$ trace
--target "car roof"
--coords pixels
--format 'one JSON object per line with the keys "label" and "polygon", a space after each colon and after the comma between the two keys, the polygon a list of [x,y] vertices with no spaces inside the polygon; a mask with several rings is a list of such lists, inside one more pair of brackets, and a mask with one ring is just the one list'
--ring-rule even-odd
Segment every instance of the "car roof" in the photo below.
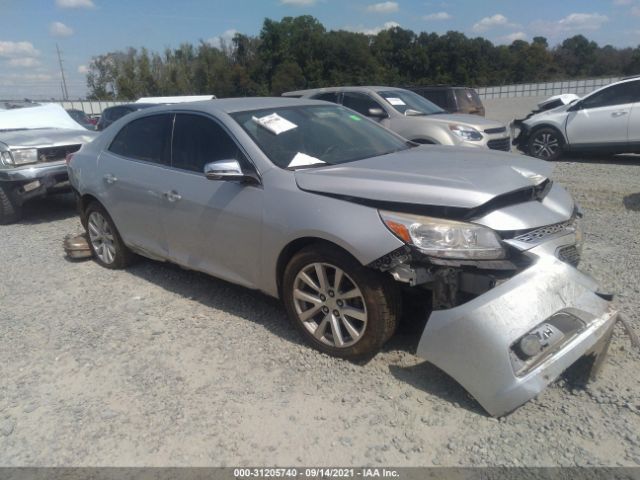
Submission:
{"label": "car roof", "polygon": [[394,91],[407,90],[399,87],[383,86],[345,86],[343,87],[329,87],[294,91],[286,92],[281,95],[285,97],[289,97],[319,93],[344,92],[349,92],[368,91],[372,92],[387,91]]}
{"label": "car roof", "polygon": [[159,105],[153,105],[153,112],[188,110],[211,113],[224,113],[228,114],[246,111],[277,108],[295,106],[297,107],[307,105],[326,105],[330,103],[314,100],[293,98],[277,97],[244,97],[242,98],[236,98],[216,99],[194,102],[187,102],[175,104]]}

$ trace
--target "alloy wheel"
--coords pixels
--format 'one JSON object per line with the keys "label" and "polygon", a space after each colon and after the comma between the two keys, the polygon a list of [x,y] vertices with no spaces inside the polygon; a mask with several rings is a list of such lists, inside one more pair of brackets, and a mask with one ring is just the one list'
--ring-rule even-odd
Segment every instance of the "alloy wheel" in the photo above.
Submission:
{"label": "alloy wheel", "polygon": [[95,252],[99,259],[104,263],[109,265],[114,262],[116,255],[116,250],[113,233],[107,221],[101,213],[94,211],[89,216],[87,225],[90,241]]}
{"label": "alloy wheel", "polygon": [[364,297],[359,287],[343,270],[333,265],[325,263],[313,263],[302,269],[295,277],[293,293],[294,306],[299,320],[310,333],[319,341],[332,347],[343,348],[353,345],[361,339],[366,329],[368,317]]}
{"label": "alloy wheel", "polygon": [[532,145],[532,152],[535,157],[540,158],[547,159],[555,157],[561,145],[558,137],[549,131],[545,131],[537,135],[534,139]]}

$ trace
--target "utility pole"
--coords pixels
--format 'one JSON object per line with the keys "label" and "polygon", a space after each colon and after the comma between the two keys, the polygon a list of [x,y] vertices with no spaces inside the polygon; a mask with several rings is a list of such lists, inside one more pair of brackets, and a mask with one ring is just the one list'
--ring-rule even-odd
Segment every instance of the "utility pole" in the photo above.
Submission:
{"label": "utility pole", "polygon": [[62,83],[64,100],[68,100],[68,91],[66,82],[61,53],[58,44],[56,43],[57,56],[58,56],[59,63],[62,80]]}

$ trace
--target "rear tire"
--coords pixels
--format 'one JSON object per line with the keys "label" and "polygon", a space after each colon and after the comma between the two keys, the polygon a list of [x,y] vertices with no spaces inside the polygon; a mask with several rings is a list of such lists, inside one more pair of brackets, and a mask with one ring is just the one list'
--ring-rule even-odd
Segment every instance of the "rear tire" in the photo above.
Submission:
{"label": "rear tire", "polygon": [[293,257],[285,269],[282,289],[283,301],[289,317],[299,331],[316,349],[333,356],[355,360],[365,360],[374,356],[397,329],[400,301],[399,290],[391,278],[365,267],[345,252],[335,247],[316,244],[304,248]]}
{"label": "rear tire", "polygon": [[527,147],[527,154],[533,157],[545,160],[552,161],[558,160],[563,155],[564,140],[561,134],[553,128],[547,127],[543,127],[533,131],[529,139]]}
{"label": "rear tire", "polygon": [[12,201],[8,193],[4,187],[0,186],[0,224],[3,225],[14,223],[19,220],[22,216],[22,208],[18,205],[13,202]]}
{"label": "rear tire", "polygon": [[113,221],[105,209],[98,202],[92,202],[85,211],[87,236],[93,256],[97,263],[106,268],[113,269],[123,269],[132,263],[135,258],[133,254],[124,243]]}

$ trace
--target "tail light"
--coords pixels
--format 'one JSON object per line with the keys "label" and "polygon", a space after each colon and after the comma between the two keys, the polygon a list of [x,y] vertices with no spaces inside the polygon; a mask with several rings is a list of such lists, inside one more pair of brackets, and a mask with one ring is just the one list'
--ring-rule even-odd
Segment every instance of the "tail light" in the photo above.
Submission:
{"label": "tail light", "polygon": [[74,156],[74,154],[72,153],[68,153],[65,158],[66,164],[68,167]]}

